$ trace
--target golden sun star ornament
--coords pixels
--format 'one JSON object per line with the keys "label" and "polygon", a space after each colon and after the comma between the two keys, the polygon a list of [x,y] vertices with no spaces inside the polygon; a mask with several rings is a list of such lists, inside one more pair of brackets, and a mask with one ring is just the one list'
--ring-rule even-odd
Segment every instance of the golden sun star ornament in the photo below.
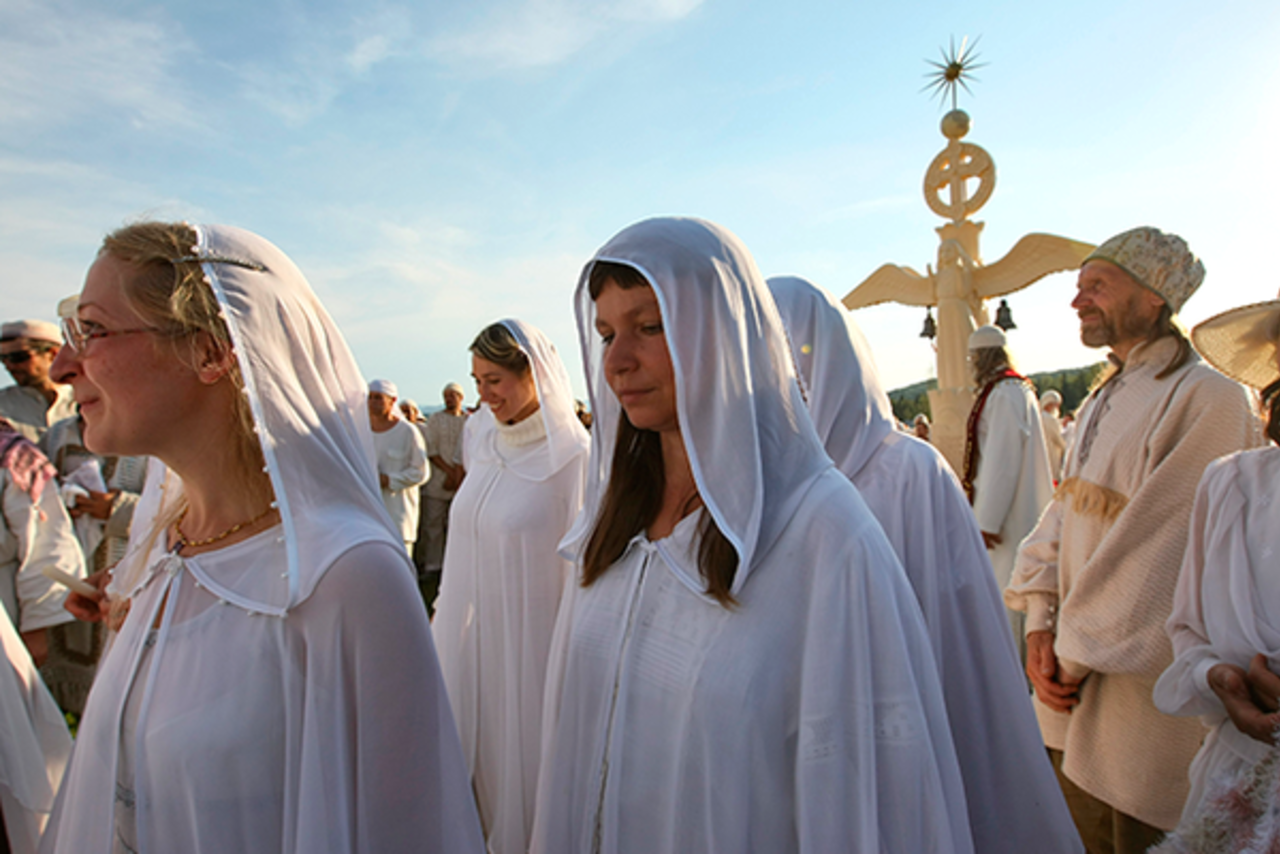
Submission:
{"label": "golden sun star ornament", "polygon": [[978,62],[979,55],[976,51],[976,46],[981,37],[975,38],[971,45],[966,35],[957,51],[953,36],[948,50],[940,50],[942,61],[925,60],[937,70],[929,72],[924,76],[930,81],[921,91],[932,90],[931,94],[937,94],[943,103],[950,97],[952,110],[957,109],[957,89],[962,86],[968,94],[973,94],[966,81],[978,79],[971,72],[987,64]]}

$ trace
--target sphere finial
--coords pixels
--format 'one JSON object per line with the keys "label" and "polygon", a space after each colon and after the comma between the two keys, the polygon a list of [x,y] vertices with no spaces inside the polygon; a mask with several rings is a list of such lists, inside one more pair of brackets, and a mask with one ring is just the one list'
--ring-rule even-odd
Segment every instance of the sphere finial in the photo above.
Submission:
{"label": "sphere finial", "polygon": [[959,109],[953,109],[944,115],[941,121],[941,133],[950,140],[959,140],[968,134],[971,124],[970,116],[964,111]]}

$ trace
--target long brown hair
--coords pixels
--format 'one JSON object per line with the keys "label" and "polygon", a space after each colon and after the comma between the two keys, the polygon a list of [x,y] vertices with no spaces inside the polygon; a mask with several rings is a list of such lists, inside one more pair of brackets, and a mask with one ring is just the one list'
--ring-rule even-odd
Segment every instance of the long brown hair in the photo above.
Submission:
{"label": "long brown hair", "polygon": [[[587,588],[603,575],[622,555],[632,538],[649,527],[660,513],[665,481],[660,435],[655,431],[635,428],[622,410],[618,428],[609,481],[584,554],[582,586]],[[704,509],[697,531],[699,572],[706,585],[705,592],[727,609],[737,603],[730,592],[738,564],[738,553]],[[588,283],[589,294],[594,301],[609,281],[624,289],[651,286],[639,271],[627,265],[598,261],[592,269]]]}

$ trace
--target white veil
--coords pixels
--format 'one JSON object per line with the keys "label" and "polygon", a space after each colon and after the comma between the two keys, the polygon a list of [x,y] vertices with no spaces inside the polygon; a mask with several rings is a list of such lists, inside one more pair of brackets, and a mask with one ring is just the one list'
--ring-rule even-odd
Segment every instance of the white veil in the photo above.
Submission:
{"label": "white veil", "polygon": [[[197,561],[188,565],[202,585],[218,596],[244,609],[280,615],[306,600],[336,558],[359,543],[383,541],[403,548],[381,502],[366,405],[366,384],[343,337],[293,262],[273,244],[253,233],[235,227],[199,225],[191,256],[199,260],[228,326],[279,510],[287,549],[287,571],[282,577],[246,576],[230,582],[204,576]],[[146,578],[145,559],[153,541],[147,530],[154,521],[167,518],[181,495],[181,479],[169,470],[162,479],[163,498],[145,494],[134,520],[133,546],[117,574],[116,589],[129,593]],[[150,490],[160,479],[148,477]]]}
{"label": "white veil", "polygon": [[[767,283],[785,323],[801,383],[807,394],[810,414],[827,451],[839,469],[852,479],[895,428],[891,404],[880,380],[869,345],[848,311],[826,292],[801,277],[771,277]],[[823,358],[815,358],[815,353],[823,353]]]}
{"label": "white veil", "polygon": [[[528,357],[533,375],[548,443],[548,454],[525,455],[517,460],[507,460],[503,463],[516,473],[530,480],[545,480],[559,471],[589,445],[589,437],[577,416],[568,373],[554,345],[538,328],[519,320],[505,319],[500,321],[515,337],[523,353]],[[496,455],[497,423],[487,406],[482,406],[467,422],[469,462],[493,459]]]}
{"label": "white veil", "polygon": [[661,218],[644,221],[627,228],[610,240],[583,269],[576,296],[577,319],[593,413],[592,451],[584,509],[562,546],[579,553],[591,531],[609,478],[621,407],[604,380],[602,343],[595,329],[595,305],[587,288],[591,270],[598,260],[623,264],[637,269],[652,285],[660,307],[674,369],[679,424],[702,502],[740,557],[731,592],[737,594],[749,576],[757,556],[762,556],[788,521],[811,482],[831,465],[807,412],[794,373],[781,320],[752,257],[737,237],[718,225],[697,219]]}

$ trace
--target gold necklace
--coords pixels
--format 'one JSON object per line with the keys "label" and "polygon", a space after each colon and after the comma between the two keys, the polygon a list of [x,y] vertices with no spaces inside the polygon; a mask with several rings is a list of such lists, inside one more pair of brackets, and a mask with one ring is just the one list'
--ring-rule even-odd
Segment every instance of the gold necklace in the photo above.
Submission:
{"label": "gold necklace", "polygon": [[251,519],[237,523],[219,534],[205,539],[197,540],[189,540],[182,532],[180,526],[184,522],[189,510],[189,505],[183,509],[180,515],[174,524],[174,531],[182,548],[203,546],[215,543],[228,537],[242,529],[259,521],[267,516],[277,508],[271,503],[266,510]]}

